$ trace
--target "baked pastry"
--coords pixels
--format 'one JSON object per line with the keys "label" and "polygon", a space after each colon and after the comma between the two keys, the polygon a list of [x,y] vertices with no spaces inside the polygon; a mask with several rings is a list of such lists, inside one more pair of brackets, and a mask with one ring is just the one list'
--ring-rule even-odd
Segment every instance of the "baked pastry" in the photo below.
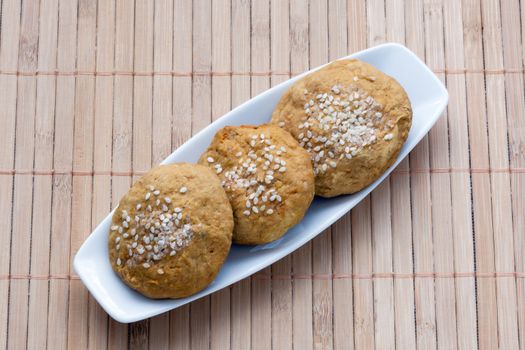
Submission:
{"label": "baked pastry", "polygon": [[108,241],[110,261],[114,270],[128,286],[151,298],[176,298],[189,296],[203,289],[214,279],[226,258],[230,249],[233,226],[232,210],[227,197],[216,175],[206,167],[194,164],[181,163],[159,166],[151,170],[137,181],[123,197],[113,215]]}
{"label": "baked pastry", "polygon": [[314,166],[316,194],[325,197],[329,197],[357,192],[376,180],[395,161],[411,127],[412,111],[408,96],[398,82],[367,63],[351,59],[337,61],[297,81],[282,97],[272,116],[272,122],[290,132],[310,154]]}
{"label": "baked pastry", "polygon": [[288,132],[276,126],[268,125],[254,126],[226,127],[218,131],[206,152],[201,157],[198,163],[207,165],[217,173],[230,200],[234,215],[233,242],[241,244],[263,244],[277,239],[302,219],[314,196],[314,178],[312,165],[308,154]]}

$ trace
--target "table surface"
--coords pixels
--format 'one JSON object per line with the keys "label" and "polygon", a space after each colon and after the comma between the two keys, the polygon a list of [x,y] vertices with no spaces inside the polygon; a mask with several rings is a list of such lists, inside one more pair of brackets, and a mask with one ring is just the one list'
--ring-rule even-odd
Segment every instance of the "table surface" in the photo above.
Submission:
{"label": "table surface", "polygon": [[[305,2],[300,0],[126,1],[50,0],[32,1],[0,0],[0,210],[3,214],[0,236],[5,248],[0,251],[0,348],[101,349],[137,348],[248,349],[370,348],[525,349],[525,95],[524,91],[525,5],[517,0],[330,0]],[[447,86],[451,98],[446,114],[393,174],[355,209],[306,246],[267,269],[228,288],[172,312],[134,324],[120,324],[109,318],[84,288],[71,267],[72,257],[90,232],[118,201],[135,179],[203,127],[243,101],[296,74],[345,55],[384,42],[402,42],[424,60]]]}

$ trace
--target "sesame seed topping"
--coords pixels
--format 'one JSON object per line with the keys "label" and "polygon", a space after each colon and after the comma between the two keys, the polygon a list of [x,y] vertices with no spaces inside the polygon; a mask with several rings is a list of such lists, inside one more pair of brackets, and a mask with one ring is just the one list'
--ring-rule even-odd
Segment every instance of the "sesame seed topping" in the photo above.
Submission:
{"label": "sesame seed topping", "polygon": [[159,268],[158,270],[157,268],[157,273],[161,275],[162,275],[164,274],[164,270]]}
{"label": "sesame seed topping", "polygon": [[[383,116],[380,111],[381,107],[372,97],[354,85],[345,86],[339,85],[333,85],[329,91],[317,94],[305,93],[304,98],[307,102],[304,106],[305,117],[298,125],[299,131],[295,138],[310,154],[314,167],[315,174],[327,172],[328,167],[337,167],[336,159],[350,159],[357,154],[365,147],[376,142],[376,133],[384,124]],[[358,77],[353,77],[356,82]]]}
{"label": "sesame seed topping", "polygon": [[215,159],[214,161],[214,158],[210,157],[207,157],[207,161],[210,163],[214,163]]}
{"label": "sesame seed topping", "polygon": [[[187,246],[191,241],[193,237],[193,227],[190,222],[190,218],[187,214],[183,220],[183,209],[179,207],[170,209],[171,198],[165,196],[161,196],[161,191],[153,189],[153,192],[147,192],[144,198],[146,200],[150,199],[152,193],[156,196],[160,196],[155,202],[155,210],[150,204],[138,203],[135,207],[136,211],[132,219],[126,210],[122,210],[119,215],[122,219],[121,225],[114,225],[110,228],[112,232],[117,231],[117,235],[114,240],[115,248],[119,251],[121,245],[125,244],[127,256],[127,265],[130,266],[142,265],[144,268],[148,268],[157,261],[161,260],[165,256],[174,256],[176,252]],[[148,185],[148,190],[152,191],[152,186]],[[122,264],[126,261],[119,261]],[[143,242],[144,246],[139,243]]]}
{"label": "sesame seed topping", "polygon": [[384,136],[384,140],[388,141],[393,139],[393,134],[389,133]]}
{"label": "sesame seed topping", "polygon": [[[276,192],[271,186],[275,181],[282,180],[280,177],[286,172],[286,161],[280,158],[286,151],[286,147],[276,147],[272,141],[272,135],[267,133],[249,134],[246,141],[248,148],[246,151],[239,151],[234,155],[239,159],[235,163],[226,167],[222,164],[218,163],[209,166],[215,169],[217,174],[221,174],[221,183],[223,187],[230,196],[243,196],[245,206],[242,213],[246,216],[267,213],[266,206],[257,207],[258,203],[263,202],[269,204],[268,199],[271,195],[271,191]],[[273,202],[271,206],[279,205],[278,202]],[[269,213],[273,213],[273,208]]]}
{"label": "sesame seed topping", "polygon": [[117,258],[116,262],[117,266],[121,266],[122,262],[120,258]]}
{"label": "sesame seed topping", "polygon": [[183,194],[187,192],[188,188],[187,190],[187,187],[184,187],[184,186],[180,188],[179,192]]}

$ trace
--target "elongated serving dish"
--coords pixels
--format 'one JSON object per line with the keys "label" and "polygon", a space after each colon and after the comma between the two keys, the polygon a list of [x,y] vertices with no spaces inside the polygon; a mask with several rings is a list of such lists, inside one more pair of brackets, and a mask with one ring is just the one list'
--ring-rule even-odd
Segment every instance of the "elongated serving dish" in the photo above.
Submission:
{"label": "elongated serving dish", "polygon": [[[391,167],[376,181],[358,193],[329,199],[316,198],[302,221],[277,241],[264,245],[250,247],[233,245],[227,260],[216,279],[204,290],[190,297],[176,300],[157,300],[149,299],[127,287],[112,270],[108,257],[107,237],[111,219],[111,214],[106,217],[91,234],[79,250],[74,259],[74,268],[82,281],[100,304],[115,320],[126,323],[141,320],[176,308],[228,286],[264,268],[292,252],[316,236],[355,206],[381,182],[417,144],[435,123],[447,105],[448,95],[445,87],[426,65],[414,54],[406,48],[397,44],[384,44],[346,57],[357,58],[369,63],[397,80],[407,92],[413,108],[412,128],[395,164]],[[184,162],[196,162],[199,157],[209,144],[217,130],[227,125],[260,124],[268,121],[281,96],[293,82],[307,73],[289,80],[263,93],[241,105],[201,131],[172,153],[163,163]]]}

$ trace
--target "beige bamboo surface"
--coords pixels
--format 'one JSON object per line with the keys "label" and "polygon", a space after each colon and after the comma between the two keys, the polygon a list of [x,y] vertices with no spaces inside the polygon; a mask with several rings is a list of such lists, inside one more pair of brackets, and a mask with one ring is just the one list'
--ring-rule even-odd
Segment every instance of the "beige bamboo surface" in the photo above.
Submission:
{"label": "beige bamboo surface", "polygon": [[[123,1],[57,0],[0,0],[0,211],[3,215],[0,238],[5,247],[0,254],[0,349],[121,349],[209,349],[372,349],[525,349],[525,3],[515,0],[194,0]],[[86,237],[117,203],[133,181],[201,129],[237,105],[296,74],[348,54],[384,42],[398,42],[407,46],[427,63],[447,86],[451,100],[446,112],[431,131],[381,186],[323,234],[297,251],[259,273],[217,293],[155,318],[127,325],[112,320],[91,297],[72,269],[71,260]]]}

